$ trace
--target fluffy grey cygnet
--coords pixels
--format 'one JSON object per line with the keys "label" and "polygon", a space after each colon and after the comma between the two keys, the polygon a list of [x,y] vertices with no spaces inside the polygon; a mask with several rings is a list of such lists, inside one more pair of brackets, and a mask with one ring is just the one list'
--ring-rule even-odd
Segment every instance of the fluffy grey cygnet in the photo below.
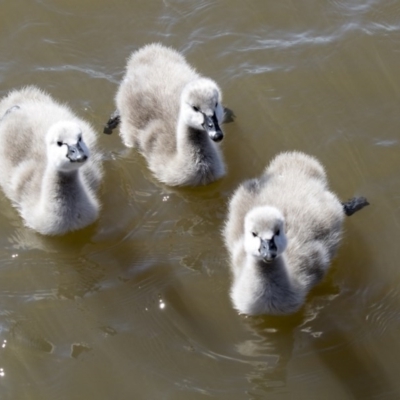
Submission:
{"label": "fluffy grey cygnet", "polygon": [[221,91],[217,84],[211,79],[202,77],[188,64],[183,56],[176,51],[159,44],[150,44],[133,53],[128,62],[125,76],[116,95],[116,104],[120,117],[120,136],[127,147],[137,147],[146,159],[149,167],[158,180],[172,186],[191,186],[207,184],[220,178],[225,174],[225,167],[220,149],[216,142],[222,141],[223,133],[220,127],[224,114]]}
{"label": "fluffy grey cygnet", "polygon": [[96,145],[97,141],[95,132],[89,124],[75,115],[67,106],[57,103],[48,94],[33,85],[19,90],[12,91],[0,101],[0,184],[6,195],[18,210],[27,226],[44,235],[59,235],[82,228],[94,222],[98,217],[100,206],[96,194],[103,173],[100,156]]}
{"label": "fluffy grey cygnet", "polygon": [[225,244],[230,254],[233,279],[230,295],[234,306],[239,312],[250,315],[269,314],[286,314],[296,312],[302,305],[310,289],[323,278],[338,247],[342,234],[342,225],[345,215],[343,206],[335,194],[329,190],[326,175],[323,167],[315,158],[299,152],[285,152],[275,157],[260,178],[246,181],[239,186],[230,202],[228,218],[224,230]]}

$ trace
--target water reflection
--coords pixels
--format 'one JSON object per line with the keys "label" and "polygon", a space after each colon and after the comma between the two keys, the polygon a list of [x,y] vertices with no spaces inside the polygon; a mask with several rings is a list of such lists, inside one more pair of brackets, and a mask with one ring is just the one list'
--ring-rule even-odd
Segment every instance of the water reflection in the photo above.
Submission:
{"label": "water reflection", "polygon": [[250,394],[252,399],[269,392],[278,392],[283,389],[287,388],[288,363],[291,361],[294,344],[295,329],[301,324],[302,318],[301,314],[294,317],[270,317],[248,318],[243,320],[246,327],[251,333],[252,338],[236,345],[237,351],[248,360],[253,369],[246,376],[251,386]]}
{"label": "water reflection", "polygon": [[241,318],[246,330],[251,333],[251,338],[237,344],[236,349],[252,367],[250,372],[246,376],[251,386],[250,394],[252,399],[259,399],[266,393],[276,396],[284,395],[290,393],[289,388],[292,384],[289,379],[293,359],[297,357],[305,343],[319,337],[323,333],[312,329],[312,322],[318,318],[330,302],[338,296],[339,290],[329,274],[326,280],[311,291],[304,307],[298,312],[289,316],[274,316],[246,317]]}

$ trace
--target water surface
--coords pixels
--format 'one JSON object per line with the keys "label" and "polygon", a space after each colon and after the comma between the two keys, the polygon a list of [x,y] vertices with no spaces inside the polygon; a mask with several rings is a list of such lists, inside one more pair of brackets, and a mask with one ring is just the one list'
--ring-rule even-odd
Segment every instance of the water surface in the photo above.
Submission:
{"label": "water surface", "polygon": [[[400,116],[400,4],[395,1],[244,1],[240,0],[198,1],[13,0],[2,2],[0,33],[0,96],[15,88],[34,83],[69,105],[97,128],[105,158],[106,177],[100,194],[103,208],[99,221],[90,228],[59,238],[45,238],[25,228],[6,198],[0,198],[0,398],[5,400],[156,399],[400,399],[399,366],[400,301],[399,284],[400,175],[399,138]],[[230,280],[227,258],[220,235],[230,194],[242,180],[258,175],[278,151],[299,149],[318,157],[326,167],[331,185],[342,199],[361,194],[367,196],[372,206],[346,220],[344,242],[325,281],[311,293],[304,308],[294,316],[246,318],[233,311],[228,296]],[[229,172],[226,178],[205,188],[172,189],[160,184],[150,175],[142,156],[123,147],[116,131],[111,137],[101,134],[103,125],[114,108],[113,99],[130,52],[155,40],[180,50],[201,73],[218,81],[224,93],[224,104],[234,111],[235,121],[224,126],[226,136],[222,145]]]}

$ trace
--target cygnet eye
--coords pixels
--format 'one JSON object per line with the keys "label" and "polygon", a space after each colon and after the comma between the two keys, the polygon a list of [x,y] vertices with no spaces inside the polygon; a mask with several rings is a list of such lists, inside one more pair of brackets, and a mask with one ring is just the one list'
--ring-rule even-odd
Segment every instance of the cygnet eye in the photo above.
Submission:
{"label": "cygnet eye", "polygon": [[194,106],[192,106],[193,110],[196,112],[200,111],[200,109],[198,107]]}
{"label": "cygnet eye", "polygon": [[63,144],[61,141],[58,141],[57,144],[60,148]]}
{"label": "cygnet eye", "polygon": [[275,234],[279,236],[280,232],[280,229],[278,229]]}
{"label": "cygnet eye", "polygon": [[82,141],[82,137],[81,136],[78,138],[78,142],[81,142]]}
{"label": "cygnet eye", "polygon": [[257,233],[253,232],[252,233],[253,237],[257,237]]}
{"label": "cygnet eye", "polygon": [[218,102],[216,102],[215,105],[216,108],[218,106]]}

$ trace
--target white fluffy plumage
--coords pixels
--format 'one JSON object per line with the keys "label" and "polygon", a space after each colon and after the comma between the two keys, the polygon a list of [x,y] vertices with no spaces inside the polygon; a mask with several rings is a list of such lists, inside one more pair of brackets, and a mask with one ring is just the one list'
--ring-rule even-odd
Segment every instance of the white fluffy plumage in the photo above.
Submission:
{"label": "white fluffy plumage", "polygon": [[219,147],[216,143],[223,139],[223,133],[220,127],[224,116],[221,90],[213,80],[202,77],[189,65],[181,54],[174,50],[159,44],[150,44],[133,53],[128,61],[125,76],[116,95],[116,104],[120,117],[120,136],[127,147],[137,147],[146,159],[149,167],[158,180],[172,186],[192,186],[207,184],[220,178],[225,174],[225,167]]}
{"label": "white fluffy plumage", "polygon": [[98,217],[100,206],[96,193],[102,178],[103,173],[100,154],[97,148],[97,139],[93,128],[86,122],[74,114],[68,107],[57,102],[48,94],[34,86],[29,86],[22,89],[12,91],[0,101],[0,184],[4,192],[18,210],[24,221],[25,225],[42,234],[49,235],[59,235],[82,228],[94,222]]}
{"label": "white fluffy plumage", "polygon": [[300,152],[288,152],[280,154],[273,159],[260,178],[249,180],[241,184],[230,201],[228,217],[223,232],[225,244],[229,252],[233,279],[230,295],[234,306],[239,312],[250,315],[267,314],[286,314],[295,312],[302,306],[310,289],[323,278],[327,270],[341,240],[343,220],[345,216],[343,206],[335,194],[329,190],[326,175],[323,167],[317,159]]}

